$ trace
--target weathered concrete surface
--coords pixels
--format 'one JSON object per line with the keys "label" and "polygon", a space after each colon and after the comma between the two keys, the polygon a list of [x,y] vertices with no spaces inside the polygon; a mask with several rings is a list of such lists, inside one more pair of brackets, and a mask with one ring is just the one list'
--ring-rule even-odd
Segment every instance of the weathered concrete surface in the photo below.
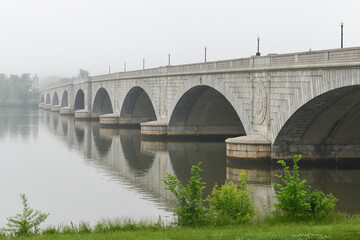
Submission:
{"label": "weathered concrete surface", "polygon": [[162,138],[166,138],[167,134],[167,123],[164,121],[153,121],[149,122],[141,123],[141,134],[143,138],[151,138],[155,139]]}
{"label": "weathered concrete surface", "polygon": [[60,110],[60,115],[74,116],[73,115],[75,114],[74,110],[68,107],[62,107]]}
{"label": "weathered concrete surface", "polygon": [[51,111],[54,112],[60,112],[60,110],[61,106],[59,105],[54,105],[56,106],[51,106]]}
{"label": "weathered concrete surface", "polygon": [[105,114],[100,116],[100,125],[101,127],[110,128],[118,128],[119,126],[119,115],[117,114]]}
{"label": "weathered concrete surface", "polygon": [[75,119],[78,120],[91,120],[92,118],[91,113],[86,110],[79,110],[75,111]]}
{"label": "weathered concrete surface", "polygon": [[270,158],[272,153],[271,148],[271,141],[265,137],[260,135],[250,135],[248,136],[244,136],[233,138],[226,139],[226,153],[227,157],[233,158],[252,159],[263,159]]}
{"label": "weathered concrete surface", "polygon": [[51,110],[52,105],[50,104],[45,104],[44,106],[44,110]]}
{"label": "weathered concrete surface", "polygon": [[44,109],[60,104],[77,112],[77,119],[98,118],[102,115],[111,113],[119,114],[119,125],[136,125],[149,121],[163,121],[162,127],[145,125],[143,131],[144,135],[189,136],[222,136],[260,135],[270,140],[271,146],[271,158],[291,158],[294,153],[300,153],[313,158],[335,157],[335,158],[359,156],[360,130],[356,125],[360,120],[360,48],[351,48],[272,55],[231,60],[165,67],[90,77],[51,87],[42,91],[40,101],[44,103]]}

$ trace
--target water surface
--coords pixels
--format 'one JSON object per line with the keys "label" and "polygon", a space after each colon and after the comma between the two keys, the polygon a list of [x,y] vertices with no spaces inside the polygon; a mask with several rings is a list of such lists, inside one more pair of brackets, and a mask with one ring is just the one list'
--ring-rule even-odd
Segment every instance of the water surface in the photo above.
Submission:
{"label": "water surface", "polygon": [[[249,184],[254,190],[254,200],[260,211],[269,211],[274,201],[274,190],[271,184],[276,181],[274,174],[280,170],[270,165],[233,163],[225,160],[225,143],[193,142],[161,142],[141,141],[139,130],[123,129],[100,129],[98,122],[78,122],[72,117],[64,117],[56,113],[33,110],[8,110],[0,109],[0,189],[2,190],[0,204],[0,226],[4,226],[7,218],[21,211],[20,193],[26,194],[32,207],[51,214],[47,223],[52,224],[86,221],[93,223],[103,218],[126,218],[141,219],[148,218],[156,220],[160,216],[165,219],[172,220],[174,207],[172,194],[168,191],[164,190],[165,186],[161,180],[167,173],[175,174],[184,185],[189,179],[191,166],[202,161],[203,179],[208,184],[204,194],[209,194],[215,184],[220,185],[229,180],[236,181],[240,172],[245,171],[249,176]],[[306,168],[302,173],[316,189],[334,193],[340,200],[338,205],[340,210],[350,212],[360,212],[359,201],[360,172],[358,168],[341,169],[335,168],[326,169]]]}

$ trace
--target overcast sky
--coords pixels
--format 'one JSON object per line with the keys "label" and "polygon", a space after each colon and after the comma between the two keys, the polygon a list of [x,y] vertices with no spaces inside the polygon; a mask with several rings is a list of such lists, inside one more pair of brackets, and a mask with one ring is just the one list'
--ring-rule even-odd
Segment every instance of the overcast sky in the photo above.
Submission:
{"label": "overcast sky", "polygon": [[30,73],[39,75],[40,79],[53,74],[65,77],[75,76],[81,68],[90,71],[91,75],[106,74],[110,65],[112,72],[123,71],[125,61],[128,71],[142,68],[142,60],[145,59],[146,69],[166,65],[170,52],[172,65],[200,62],[204,60],[204,47],[207,46],[207,57],[209,61],[248,57],[256,53],[257,36],[260,36],[260,51],[263,56],[269,53],[284,53],[336,48],[340,47],[340,23],[344,21],[344,47],[360,46],[360,0],[354,0],[228,0],[71,0],[0,0],[0,73],[12,74]]}

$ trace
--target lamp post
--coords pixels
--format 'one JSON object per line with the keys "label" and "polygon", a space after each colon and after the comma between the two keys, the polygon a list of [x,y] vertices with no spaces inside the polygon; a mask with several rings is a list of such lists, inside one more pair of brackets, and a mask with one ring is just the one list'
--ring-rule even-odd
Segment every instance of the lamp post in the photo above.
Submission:
{"label": "lamp post", "polygon": [[145,68],[145,59],[143,59],[143,71]]}
{"label": "lamp post", "polygon": [[169,63],[171,63],[170,59],[171,61],[170,54],[168,54],[168,66],[172,65]]}
{"label": "lamp post", "polygon": [[257,49],[256,56],[260,56],[261,55],[259,51],[259,44],[260,38],[258,35],[257,40]]}
{"label": "lamp post", "polygon": [[345,23],[341,22],[341,48],[343,48],[343,28],[344,24]]}
{"label": "lamp post", "polygon": [[124,72],[126,72],[126,61],[124,64]]}
{"label": "lamp post", "polygon": [[207,47],[205,45],[205,64],[207,61]]}

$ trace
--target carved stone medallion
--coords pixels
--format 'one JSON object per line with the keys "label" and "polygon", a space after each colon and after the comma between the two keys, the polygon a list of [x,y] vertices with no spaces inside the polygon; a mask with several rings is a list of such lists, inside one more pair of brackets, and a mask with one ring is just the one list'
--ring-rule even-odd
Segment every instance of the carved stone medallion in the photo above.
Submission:
{"label": "carved stone medallion", "polygon": [[255,123],[260,124],[262,124],[264,121],[266,116],[267,108],[267,95],[265,86],[263,82],[262,81],[258,81],[260,82],[255,83],[254,96],[254,119]]}

